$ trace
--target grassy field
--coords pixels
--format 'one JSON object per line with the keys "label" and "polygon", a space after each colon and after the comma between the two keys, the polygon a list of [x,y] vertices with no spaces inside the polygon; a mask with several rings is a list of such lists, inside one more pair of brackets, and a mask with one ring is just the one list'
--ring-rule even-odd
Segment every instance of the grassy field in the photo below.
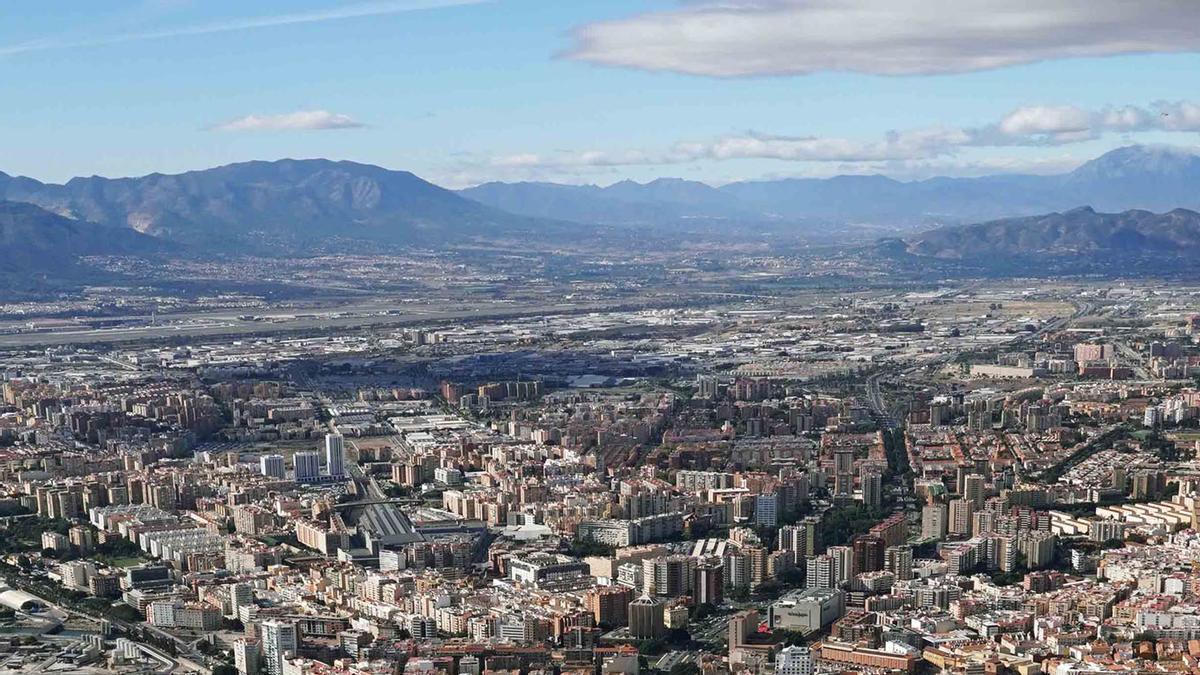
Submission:
{"label": "grassy field", "polygon": [[1024,301],[1001,302],[999,308],[991,308],[991,301],[959,301],[926,305],[923,309],[932,317],[940,318],[990,315],[997,318],[1012,319],[1023,317],[1034,317],[1047,318],[1053,316],[1070,316],[1075,310],[1071,304],[1062,302]]}
{"label": "grassy field", "polygon": [[136,566],[146,561],[146,559],[134,556],[132,557],[121,557],[105,558],[101,561],[113,567],[117,567],[124,568]]}

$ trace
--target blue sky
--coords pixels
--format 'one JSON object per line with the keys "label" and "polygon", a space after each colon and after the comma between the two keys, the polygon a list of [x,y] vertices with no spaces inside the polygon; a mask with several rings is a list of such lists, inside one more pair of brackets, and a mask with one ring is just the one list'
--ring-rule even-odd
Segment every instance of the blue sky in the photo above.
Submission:
{"label": "blue sky", "polygon": [[602,183],[673,175],[716,183],[752,178],[879,172],[900,177],[1065,170],[1106,150],[1134,142],[1196,147],[1200,138],[1200,38],[1200,4],[1190,0],[1046,0],[1047,11],[1011,11],[1011,0],[965,0],[898,3],[884,0],[692,0],[680,2],[490,0],[258,0],[249,3],[218,0],[9,0],[0,6],[0,171],[54,181],[90,174],[117,176],[188,170],[253,159],[329,156],[404,169],[454,188],[487,180],[549,180]]}

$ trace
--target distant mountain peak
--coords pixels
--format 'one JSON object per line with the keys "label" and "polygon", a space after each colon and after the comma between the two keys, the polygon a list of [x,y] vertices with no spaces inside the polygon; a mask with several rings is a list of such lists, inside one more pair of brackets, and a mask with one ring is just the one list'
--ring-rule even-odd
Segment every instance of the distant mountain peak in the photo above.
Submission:
{"label": "distant mountain peak", "polygon": [[1171,146],[1153,145],[1131,145],[1112,150],[1083,164],[1070,174],[1074,178],[1121,178],[1133,175],[1178,175],[1200,171],[1200,155],[1186,149]]}

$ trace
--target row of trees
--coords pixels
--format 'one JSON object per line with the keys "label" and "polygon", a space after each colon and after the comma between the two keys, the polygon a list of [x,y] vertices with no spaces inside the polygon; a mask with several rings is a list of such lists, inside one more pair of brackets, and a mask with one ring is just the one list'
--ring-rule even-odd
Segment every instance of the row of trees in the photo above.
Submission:
{"label": "row of trees", "polygon": [[1102,434],[1099,438],[1085,444],[1062,462],[1041,472],[1037,477],[1039,482],[1052,483],[1056,481],[1073,467],[1089,457],[1101,451],[1112,447],[1115,441],[1128,436],[1129,430],[1128,425],[1122,424]]}
{"label": "row of trees", "polygon": [[67,521],[34,516],[17,518],[10,520],[0,536],[0,553],[7,554],[14,554],[35,552],[41,550],[41,537],[44,532],[54,532],[66,535],[70,526]]}
{"label": "row of trees", "polygon": [[888,464],[888,471],[891,476],[899,476],[907,480],[911,478],[912,470],[908,458],[904,428],[897,428],[883,431],[883,442]]}

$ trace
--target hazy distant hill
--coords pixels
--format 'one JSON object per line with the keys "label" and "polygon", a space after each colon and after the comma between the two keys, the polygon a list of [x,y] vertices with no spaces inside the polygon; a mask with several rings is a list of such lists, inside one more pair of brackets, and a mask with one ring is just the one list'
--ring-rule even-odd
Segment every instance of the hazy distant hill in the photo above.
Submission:
{"label": "hazy distant hill", "polygon": [[972,178],[937,178],[906,182],[877,175],[739,182],[716,188],[692,181],[661,179],[643,185],[626,181],[606,188],[538,183],[490,183],[461,191],[465,196],[511,212],[541,217],[623,224],[680,225],[690,220],[717,219],[751,227],[766,223],[777,229],[788,223],[802,228],[815,224],[861,224],[901,228],[961,223],[1066,210],[1083,205],[1114,211],[1138,208],[1159,211],[1181,208],[1200,209],[1200,156],[1174,149],[1132,146],[1109,152],[1064,175],[1001,175]]}
{"label": "hazy distant hill", "polygon": [[642,184],[631,181],[623,181],[607,187],[588,185],[581,186],[536,182],[511,183],[493,182],[462,190],[459,194],[484,204],[510,212],[536,217],[580,222],[638,226],[651,226],[686,223],[697,220],[756,220],[761,217],[752,210],[742,210],[717,189],[699,182],[665,178]]}
{"label": "hazy distant hill", "polygon": [[717,188],[693,181],[663,178],[644,184],[625,181],[606,187],[527,183],[490,183],[456,193],[434,185],[410,173],[350,162],[317,159],[243,163],[173,175],[154,174],[135,178],[75,178],[60,186],[0,173],[0,199],[32,203],[69,218],[129,229],[189,245],[196,251],[311,252],[321,249],[370,245],[439,245],[489,240],[565,242],[596,234],[595,226],[654,227],[666,235],[679,229],[717,233],[819,234],[834,239],[871,228],[909,229],[1060,211],[1088,204],[1102,210],[1200,208],[1200,157],[1179,151],[1134,146],[1115,150],[1059,177],[1011,175],[903,182],[880,176],[843,176],[827,179],[793,179],[734,183]]}
{"label": "hazy distant hill", "polygon": [[556,230],[564,225],[509,214],[462,197],[403,171],[393,171],[370,165],[317,159],[243,163],[174,175],[153,174],[136,178],[75,178],[60,186],[0,174],[0,198],[33,203],[65,216],[109,226],[131,228],[155,237],[191,244],[200,249],[239,250],[308,249],[331,242],[348,240],[398,244],[433,244],[476,237],[509,237]]}
{"label": "hazy distant hill", "polygon": [[[1091,265],[1119,265],[1131,260],[1159,261],[1166,267],[1177,267],[1181,262],[1193,267],[1200,266],[1200,213],[1181,208],[1158,214],[1143,210],[1132,210],[1119,213],[1099,213],[1088,206],[1061,213],[1000,220],[965,226],[948,226],[910,237],[903,246],[905,253],[919,257],[1001,264],[1013,261],[1043,260],[1060,262],[1083,261]],[[1029,268],[1028,273],[1036,273],[1039,268]]]}
{"label": "hazy distant hill", "polygon": [[243,163],[174,175],[153,174],[136,178],[75,178],[60,186],[0,173],[0,199],[31,203],[74,220],[136,231],[186,246],[192,252],[314,253],[327,250],[382,250],[399,245],[439,246],[488,242],[561,244],[587,237],[617,250],[655,237],[668,246],[682,229],[721,239],[731,234],[818,234],[828,239],[846,239],[883,228],[905,230],[1040,214],[1089,205],[1102,211],[1200,209],[1200,157],[1176,150],[1132,146],[1112,151],[1067,174],[1055,176],[1012,175],[903,182],[880,176],[842,176],[829,179],[796,179],[734,183],[717,188],[693,181],[663,178],[642,185],[628,180],[606,187],[526,183],[490,183],[455,194],[411,174],[358,163],[317,159]]}
{"label": "hazy distant hill", "polygon": [[0,288],[19,291],[41,289],[87,278],[100,278],[97,274],[77,262],[78,257],[93,255],[154,255],[166,252],[170,245],[130,229],[105,227],[69,219],[27,203],[0,201],[0,251],[4,252],[3,263],[0,267]]}

